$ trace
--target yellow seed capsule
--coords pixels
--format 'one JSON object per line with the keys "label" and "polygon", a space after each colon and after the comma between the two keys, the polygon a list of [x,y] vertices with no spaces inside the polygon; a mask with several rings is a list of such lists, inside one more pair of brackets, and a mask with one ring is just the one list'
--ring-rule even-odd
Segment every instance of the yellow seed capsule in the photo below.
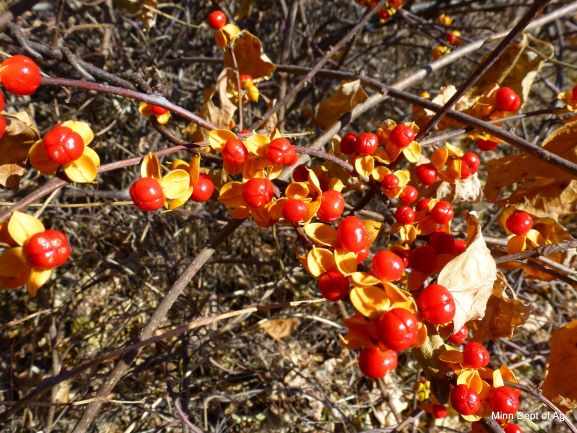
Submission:
{"label": "yellow seed capsule", "polygon": [[247,92],[247,95],[249,100],[253,102],[257,102],[259,98],[259,91],[257,87],[254,84],[246,88]]}
{"label": "yellow seed capsule", "polygon": [[453,21],[453,18],[447,15],[443,14],[442,13],[439,17],[439,22],[441,25],[448,26],[452,25]]}
{"label": "yellow seed capsule", "polygon": [[443,46],[437,46],[433,48],[432,53],[432,57],[435,61],[436,60],[443,56],[447,54],[451,51],[449,47]]}

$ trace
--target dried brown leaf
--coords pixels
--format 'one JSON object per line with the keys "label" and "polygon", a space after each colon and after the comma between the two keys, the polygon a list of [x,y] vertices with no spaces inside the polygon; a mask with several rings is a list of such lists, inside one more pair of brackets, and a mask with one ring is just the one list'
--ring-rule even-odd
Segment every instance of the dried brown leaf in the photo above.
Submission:
{"label": "dried brown leaf", "polygon": [[270,336],[276,340],[279,340],[285,337],[290,336],[295,329],[299,326],[301,320],[294,318],[289,318],[285,319],[272,319],[266,320],[259,325],[261,329],[265,330],[268,334]]}
{"label": "dried brown leaf", "polygon": [[315,120],[318,126],[323,129],[327,129],[343,115],[349,112],[357,105],[367,99],[367,95],[362,86],[360,80],[341,83],[338,90],[319,104]]}
{"label": "dried brown leaf", "polygon": [[577,320],[569,323],[563,327],[553,332],[551,340],[551,349],[547,374],[542,389],[543,395],[550,400],[562,410],[566,412],[577,409]]}
{"label": "dried brown leaf", "polygon": [[21,178],[25,172],[24,163],[27,158],[30,147],[40,138],[39,133],[34,122],[28,114],[24,112],[13,114],[8,114],[3,112],[2,114],[7,123],[5,134],[0,139],[0,185],[10,189],[17,189]]}
{"label": "dried brown leaf", "polygon": [[493,285],[497,275],[497,267],[486,244],[481,232],[481,228],[478,218],[472,213],[467,215],[468,239],[468,247],[464,252],[446,264],[440,273],[438,279],[438,283],[447,287],[454,297],[456,308],[456,313],[454,319],[454,331],[458,330],[467,322],[471,320],[482,319],[485,314],[486,307],[493,290]]}
{"label": "dried brown leaf", "polygon": [[231,53],[231,49],[233,50],[240,74],[246,74],[251,75],[254,81],[257,81],[270,78],[276,67],[264,52],[262,48],[262,44],[259,38],[254,35],[247,30],[243,30],[239,35],[235,37],[231,45],[230,49],[225,50],[224,61],[225,67],[234,69],[234,62]]}
{"label": "dried brown leaf", "polygon": [[469,328],[474,330],[475,338],[479,340],[496,340],[500,338],[510,338],[518,327],[524,324],[528,318],[530,313],[530,307],[519,300],[512,300],[506,295],[505,290],[508,285],[503,275],[499,273],[494,285],[492,294],[487,304],[485,315],[482,320],[478,320],[468,324]]}
{"label": "dried brown leaf", "polygon": [[[487,164],[488,174],[484,192],[487,199],[500,205],[513,205],[519,209],[540,217],[549,217],[554,219],[574,213],[577,202],[577,180],[569,174],[555,168],[536,157],[526,154],[509,156],[491,161]],[[564,125],[552,132],[543,143],[543,147],[567,160],[577,163],[577,120]]]}

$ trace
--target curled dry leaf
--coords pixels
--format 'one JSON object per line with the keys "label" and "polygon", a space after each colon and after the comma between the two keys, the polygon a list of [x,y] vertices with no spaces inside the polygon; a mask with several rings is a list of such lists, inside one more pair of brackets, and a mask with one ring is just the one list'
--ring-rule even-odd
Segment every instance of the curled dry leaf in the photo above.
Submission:
{"label": "curled dry leaf", "polygon": [[500,272],[496,281],[493,287],[493,292],[487,304],[485,315],[482,320],[475,321],[468,324],[469,328],[474,330],[475,339],[482,340],[496,340],[500,338],[510,338],[518,327],[524,324],[529,316],[531,308],[520,300],[512,300],[506,295],[505,290],[508,286],[506,279]]}
{"label": "curled dry leaf", "polygon": [[234,69],[235,62],[234,62],[230,51],[233,50],[238,68],[240,74],[246,74],[251,75],[254,81],[258,81],[270,78],[276,67],[264,52],[262,48],[262,44],[259,38],[254,35],[247,30],[243,30],[239,35],[235,37],[231,45],[230,49],[225,50],[224,57],[224,65],[229,68]]}
{"label": "curled dry leaf", "polygon": [[10,189],[18,189],[20,178],[25,174],[24,162],[27,158],[30,147],[40,138],[38,130],[32,118],[25,112],[21,112],[14,114],[8,114],[3,111],[2,115],[5,119],[7,123],[5,133],[0,139],[0,185]]}
{"label": "curled dry leaf", "polygon": [[456,180],[455,183],[443,182],[440,184],[436,192],[436,199],[452,202],[479,202],[482,196],[481,189],[481,184],[476,172],[475,174],[470,176],[466,179]]}
{"label": "curled dry leaf", "polygon": [[343,115],[351,111],[358,104],[365,101],[368,97],[361,84],[360,80],[345,82],[341,83],[337,91],[319,103],[315,120],[319,128],[326,129],[334,123]]}
{"label": "curled dry leaf", "polygon": [[[487,162],[488,174],[484,192],[487,199],[502,206],[507,205],[512,205],[519,209],[539,217],[547,217],[555,219],[574,213],[577,202],[577,180],[569,174],[559,170],[539,159],[528,154],[523,154],[505,157]],[[546,149],[572,162],[577,162],[577,120],[564,125],[552,132],[542,145]]]}
{"label": "curled dry leaf", "polygon": [[267,332],[267,334],[276,340],[280,340],[285,337],[290,336],[295,329],[299,326],[301,320],[294,318],[288,318],[284,319],[268,319],[260,323],[259,327]]}
{"label": "curled dry leaf", "polygon": [[465,323],[471,320],[482,319],[485,314],[487,303],[493,291],[493,284],[497,277],[497,266],[482,236],[480,222],[474,213],[468,213],[467,217],[468,247],[464,252],[449,262],[439,274],[438,283],[447,287],[454,297],[456,308],[456,313],[454,319],[454,332],[458,331]]}
{"label": "curled dry leaf", "polygon": [[577,409],[577,320],[569,323],[563,327],[553,332],[551,340],[551,349],[547,374],[542,389],[543,395],[553,402],[558,408],[565,412]]}

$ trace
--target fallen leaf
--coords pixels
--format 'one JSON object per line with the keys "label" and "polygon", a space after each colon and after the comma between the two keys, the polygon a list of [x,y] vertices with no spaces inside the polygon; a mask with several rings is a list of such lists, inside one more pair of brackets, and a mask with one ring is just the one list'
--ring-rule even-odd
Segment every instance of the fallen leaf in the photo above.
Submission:
{"label": "fallen leaf", "polygon": [[482,196],[481,189],[481,184],[476,172],[475,174],[470,176],[466,179],[459,179],[452,183],[442,181],[436,192],[436,199],[452,202],[479,202]]}
{"label": "fallen leaf", "polygon": [[315,120],[318,126],[322,129],[327,129],[345,114],[351,111],[354,107],[368,98],[368,97],[361,84],[360,80],[345,82],[341,83],[337,91],[319,103]]}
{"label": "fallen leaf", "polygon": [[486,307],[493,290],[493,284],[497,277],[497,266],[482,236],[480,222],[474,213],[468,213],[467,217],[468,246],[466,250],[448,263],[439,274],[438,283],[447,287],[454,297],[456,308],[455,316],[453,320],[454,328],[453,332],[457,331],[470,320],[482,319],[485,314]]}
{"label": "fallen leaf", "polygon": [[551,339],[551,349],[547,374],[543,386],[542,391],[543,395],[553,402],[558,408],[565,412],[577,409],[577,319],[567,324],[563,327],[553,332]]}
{"label": "fallen leaf", "polygon": [[28,152],[31,146],[40,138],[39,133],[33,120],[26,112],[22,112],[14,114],[10,114],[1,112],[7,123],[4,135],[0,139],[0,185],[10,189],[17,189],[21,178],[25,172],[24,163],[28,156]]}
{"label": "fallen leaf", "polygon": [[290,318],[286,319],[269,319],[259,324],[260,328],[266,331],[272,338],[276,340],[280,340],[285,337],[290,336],[295,329],[299,326],[301,320],[294,318]]}
{"label": "fallen leaf", "polygon": [[496,281],[493,287],[493,292],[487,304],[485,315],[482,320],[475,321],[468,324],[468,327],[474,331],[475,339],[480,340],[496,340],[500,338],[510,338],[518,327],[525,323],[531,311],[530,306],[519,300],[512,300],[506,295],[505,289],[509,286],[504,276],[499,273]]}

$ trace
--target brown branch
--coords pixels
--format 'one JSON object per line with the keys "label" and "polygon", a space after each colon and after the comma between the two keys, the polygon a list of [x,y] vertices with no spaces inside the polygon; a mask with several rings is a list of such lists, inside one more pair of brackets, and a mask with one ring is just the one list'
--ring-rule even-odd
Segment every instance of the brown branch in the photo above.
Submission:
{"label": "brown branch", "polygon": [[419,140],[427,135],[431,130],[435,129],[439,122],[467,91],[473,85],[500,59],[507,49],[514,41],[517,36],[521,34],[524,30],[535,18],[552,0],[535,0],[533,5],[507,35],[476,69],[456,92],[433,117],[424,128],[420,130],[416,140]]}
{"label": "brown branch", "polygon": [[495,259],[496,263],[502,263],[513,260],[519,260],[528,258],[533,257],[546,256],[558,252],[564,251],[573,248],[577,248],[577,239],[574,239],[555,244],[545,245],[536,249],[526,250],[518,253],[501,256]]}
{"label": "brown branch", "polygon": [[111,94],[122,96],[132,99],[142,101],[162,107],[177,115],[198,125],[203,128],[210,130],[217,129],[216,125],[203,119],[197,115],[167,100],[164,96],[156,94],[148,94],[136,91],[131,89],[104,84],[79,80],[63,78],[55,78],[43,77],[41,83],[42,85],[72,88]]}

